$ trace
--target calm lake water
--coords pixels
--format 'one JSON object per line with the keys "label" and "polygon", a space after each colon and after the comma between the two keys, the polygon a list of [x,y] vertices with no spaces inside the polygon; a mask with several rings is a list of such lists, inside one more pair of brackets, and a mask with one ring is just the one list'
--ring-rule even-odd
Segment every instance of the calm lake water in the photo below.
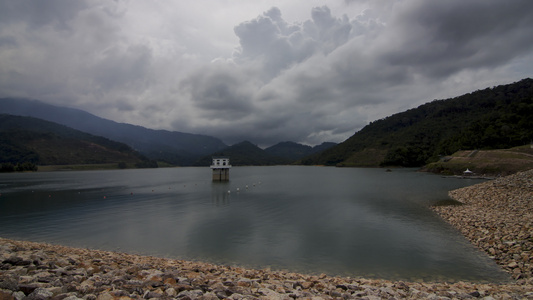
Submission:
{"label": "calm lake water", "polygon": [[407,170],[364,169],[298,166],[277,166],[273,167],[233,167],[230,173],[231,181],[226,183],[211,183],[211,170],[207,168],[176,168],[129,170],[0,174],[0,237],[54,243],[72,246],[202,261],[256,268],[269,268],[309,273],[407,280],[447,280],[502,281],[508,278],[495,264],[428,208],[431,204],[448,199],[447,191],[481,182],[477,180],[458,180]]}

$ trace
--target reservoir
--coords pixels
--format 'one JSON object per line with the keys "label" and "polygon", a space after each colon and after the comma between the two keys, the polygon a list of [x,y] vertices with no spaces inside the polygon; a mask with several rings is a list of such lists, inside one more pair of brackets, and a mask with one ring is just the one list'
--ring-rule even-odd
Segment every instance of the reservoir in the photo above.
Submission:
{"label": "reservoir", "polygon": [[218,264],[306,273],[416,281],[505,281],[507,277],[491,259],[472,245],[454,229],[429,209],[431,205],[448,199],[447,191],[482,182],[475,179],[452,179],[408,169],[393,169],[392,173],[381,169],[342,168],[303,166],[273,166],[269,167],[232,167],[229,182],[212,182],[211,169],[205,167],[94,171],[45,172],[0,174],[0,237],[171,258],[205,261]]}

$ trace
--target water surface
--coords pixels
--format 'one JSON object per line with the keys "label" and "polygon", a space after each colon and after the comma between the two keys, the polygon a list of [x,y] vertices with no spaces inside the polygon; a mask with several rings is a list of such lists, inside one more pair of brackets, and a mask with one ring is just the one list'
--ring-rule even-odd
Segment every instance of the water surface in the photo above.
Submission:
{"label": "water surface", "polygon": [[502,281],[508,278],[495,264],[428,208],[431,204],[448,199],[447,191],[480,182],[476,180],[459,180],[406,170],[363,169],[297,166],[235,167],[230,171],[231,182],[211,182],[210,168],[172,168],[160,169],[0,174],[0,237],[56,243],[73,246],[212,262],[258,268],[284,269],[298,272],[408,280],[445,280]]}

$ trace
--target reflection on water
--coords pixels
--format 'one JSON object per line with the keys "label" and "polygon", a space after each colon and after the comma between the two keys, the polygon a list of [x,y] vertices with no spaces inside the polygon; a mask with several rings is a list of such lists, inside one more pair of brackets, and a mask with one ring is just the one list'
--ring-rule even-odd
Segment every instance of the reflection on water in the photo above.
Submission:
{"label": "reflection on water", "polygon": [[8,174],[0,174],[0,236],[12,238],[59,243],[74,246],[206,261],[260,268],[266,267],[304,272],[410,280],[506,280],[506,276],[492,261],[467,242],[462,236],[428,209],[429,205],[447,198],[447,191],[480,181],[445,179],[438,176],[405,170],[386,172],[380,169],[358,169],[314,167],[281,166],[277,167],[232,167],[230,182],[211,182],[210,168],[195,168]]}
{"label": "reflection on water", "polygon": [[[218,206],[224,206],[229,205],[229,201],[231,193],[231,187],[229,183],[230,182],[212,182],[211,185],[211,197],[213,205]],[[240,193],[240,188],[239,191],[235,190],[234,192]]]}

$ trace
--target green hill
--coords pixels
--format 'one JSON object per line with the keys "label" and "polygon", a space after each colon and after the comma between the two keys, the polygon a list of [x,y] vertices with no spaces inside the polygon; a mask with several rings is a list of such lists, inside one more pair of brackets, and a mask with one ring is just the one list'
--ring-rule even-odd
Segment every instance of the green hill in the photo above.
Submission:
{"label": "green hill", "polygon": [[147,159],[126,145],[101,137],[81,132],[65,126],[35,118],[0,114],[0,163],[7,165],[15,165],[25,163],[29,163],[37,165],[60,165],[121,163],[125,165],[147,166],[151,164]]}
{"label": "green hill", "polygon": [[461,149],[504,149],[529,144],[533,139],[533,80],[528,78],[512,84],[504,85],[477,91],[454,98],[434,101],[406,111],[372,122],[342,143],[325,151],[302,160],[302,164],[348,166],[358,167],[365,166],[394,166],[417,167],[436,161],[443,156],[450,155]]}

